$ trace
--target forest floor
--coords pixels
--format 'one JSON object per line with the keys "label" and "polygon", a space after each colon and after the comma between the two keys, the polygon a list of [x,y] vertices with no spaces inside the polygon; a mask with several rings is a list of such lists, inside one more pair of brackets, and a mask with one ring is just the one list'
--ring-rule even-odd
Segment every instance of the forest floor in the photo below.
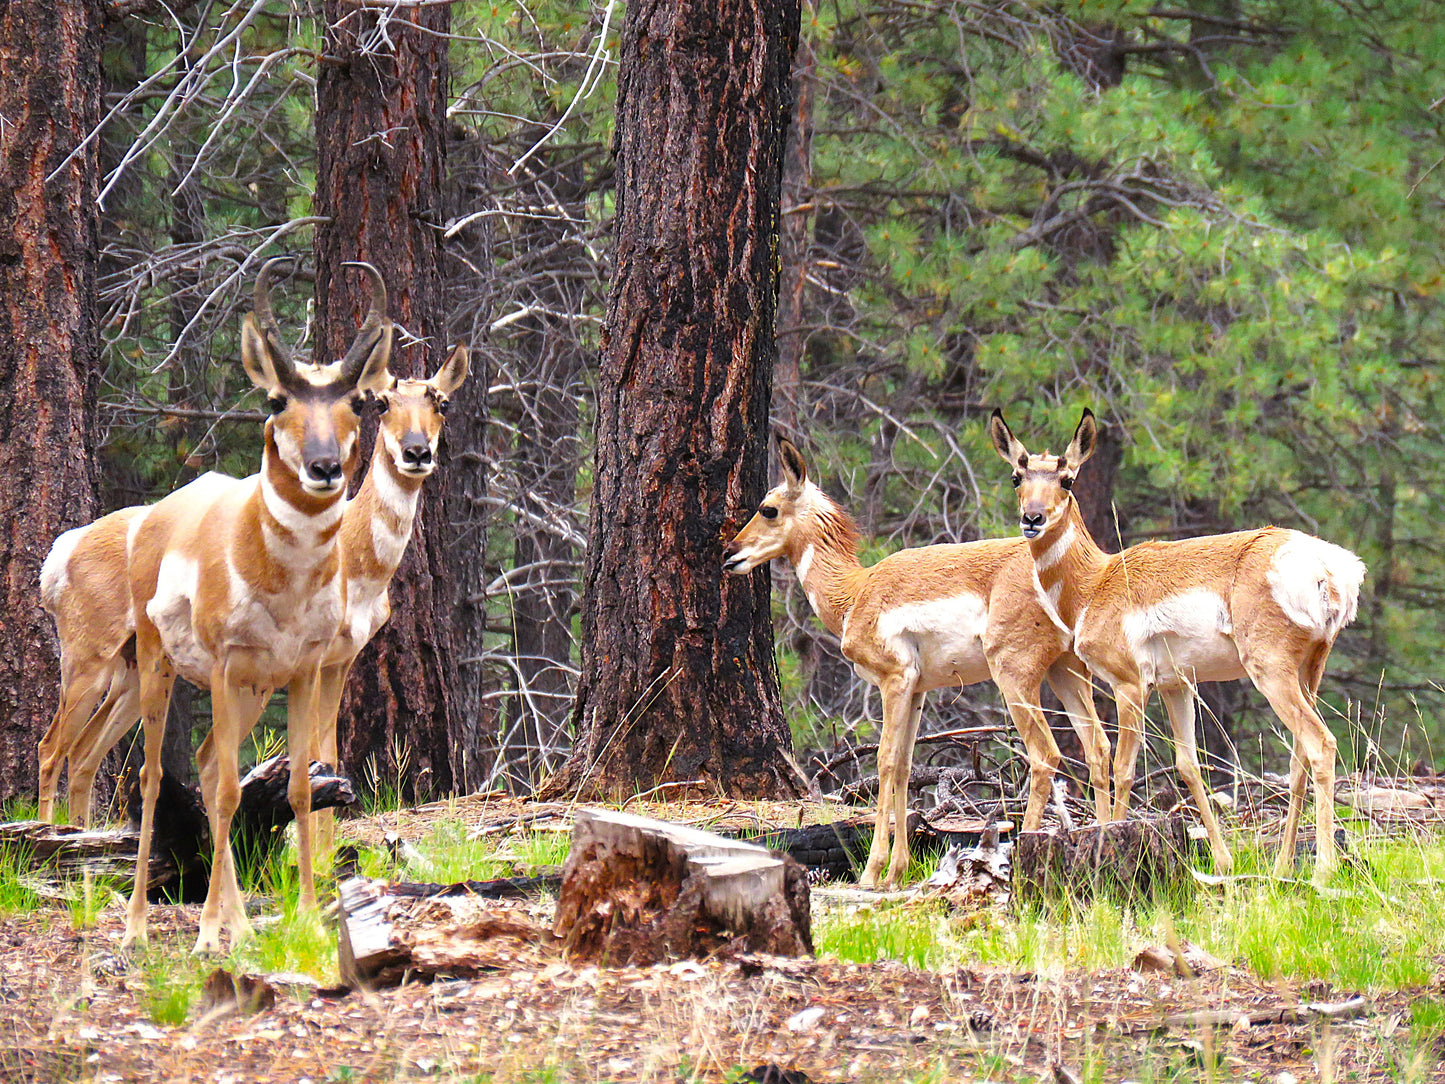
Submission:
{"label": "forest floor", "polygon": [[[349,993],[305,980],[268,976],[280,992],[273,1004],[249,1015],[226,1003],[208,1011],[195,989],[176,995],[176,969],[201,977],[217,964],[181,963],[195,935],[198,907],[153,905],[150,950],[126,956],[117,949],[125,918],[117,900],[98,910],[92,926],[77,931],[71,907],[47,905],[9,916],[0,933],[0,1081],[520,1081],[957,1081],[1368,1080],[1445,1081],[1439,1040],[1418,1041],[1419,1003],[1438,1002],[1445,989],[1445,955],[1421,961],[1426,982],[1372,994],[1362,1014],[1332,1022],[1270,1023],[1282,1007],[1347,1000],[1359,990],[1262,976],[1236,961],[1192,977],[1062,964],[1031,971],[975,962],[923,970],[890,959],[856,963],[825,952],[812,960],[753,957],[614,969],[570,966],[546,943],[519,946],[494,971],[475,977]],[[435,811],[422,809],[410,825],[406,813],[388,813],[382,827],[409,839]],[[527,909],[542,926],[549,921],[550,901],[498,906]],[[360,820],[342,833],[367,840],[375,826]],[[815,921],[837,902],[815,895]],[[235,956],[219,964],[239,973],[246,965]],[[318,936],[335,939],[328,919]],[[756,1073],[768,1065],[790,1073]]]}

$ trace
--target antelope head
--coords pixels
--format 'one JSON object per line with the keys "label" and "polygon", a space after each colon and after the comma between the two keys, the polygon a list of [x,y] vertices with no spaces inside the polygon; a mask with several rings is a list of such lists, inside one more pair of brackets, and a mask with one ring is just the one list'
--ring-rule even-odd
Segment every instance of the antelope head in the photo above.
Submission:
{"label": "antelope head", "polygon": [[778,437],[778,451],[784,477],[782,482],[766,494],[757,511],[726,547],[723,567],[726,572],[742,575],[775,558],[787,555],[800,523],[801,515],[806,509],[807,469],[803,457],[787,439]]}
{"label": "antelope head", "polygon": [[1073,497],[1071,492],[1078,470],[1095,450],[1097,434],[1096,422],[1091,411],[1086,407],[1072,439],[1063,456],[1054,456],[1046,452],[1032,455],[1012,433],[999,410],[995,410],[990,418],[989,431],[994,447],[1012,469],[1012,482],[1018,493],[1021,531],[1025,538],[1033,539],[1045,534],[1068,515]]}
{"label": "antelope head", "polygon": [[297,364],[280,336],[270,304],[269,289],[278,264],[290,257],[276,257],[264,264],[255,286],[254,310],[242,322],[242,360],[246,372],[255,385],[266,393],[269,413],[265,426],[266,453],[295,478],[304,492],[317,498],[341,493],[356,466],[360,413],[367,393],[383,390],[391,383],[388,367],[393,327],[386,315],[387,293],[381,274],[368,263],[347,263],[364,271],[372,285],[370,309],[344,358],[327,364]]}
{"label": "antelope head", "polygon": [[382,414],[379,436],[398,474],[404,477],[424,479],[435,469],[436,451],[451,396],[468,376],[468,351],[465,345],[457,345],[430,380],[394,379],[389,387],[377,395],[377,403]]}

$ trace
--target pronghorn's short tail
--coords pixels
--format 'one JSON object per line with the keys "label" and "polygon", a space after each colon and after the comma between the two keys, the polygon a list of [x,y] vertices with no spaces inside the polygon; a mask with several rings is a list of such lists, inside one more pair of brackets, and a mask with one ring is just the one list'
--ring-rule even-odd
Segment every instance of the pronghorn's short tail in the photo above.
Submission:
{"label": "pronghorn's short tail", "polygon": [[1355,554],[1339,546],[1293,530],[1289,538],[1275,554],[1268,576],[1272,596],[1290,620],[1332,642],[1343,628],[1354,620],[1357,614],[1359,593],[1366,571],[1365,563]]}

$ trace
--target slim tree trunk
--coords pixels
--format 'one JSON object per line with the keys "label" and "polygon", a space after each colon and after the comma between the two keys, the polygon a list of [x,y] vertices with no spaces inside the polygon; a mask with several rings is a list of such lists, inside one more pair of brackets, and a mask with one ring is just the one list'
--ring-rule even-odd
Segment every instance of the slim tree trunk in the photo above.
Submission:
{"label": "slim tree trunk", "polygon": [[[317,213],[330,218],[316,235],[317,358],[331,359],[345,351],[366,308],[366,283],[342,262],[366,259],[380,270],[388,285],[390,315],[400,325],[390,368],[398,376],[429,377],[446,353],[440,238],[442,187],[445,175],[446,39],[451,20],[445,4],[387,8],[383,30],[377,12],[342,0],[326,0],[323,7],[326,55],[341,62],[322,66],[317,88]],[[452,598],[447,564],[467,555],[446,552],[446,541],[424,495],[412,541],[390,588],[392,616],[353,667],[338,725],[339,754],[348,773],[364,783],[371,777],[392,784],[406,797],[453,792],[467,752],[449,705],[449,684],[454,667],[450,633]],[[368,460],[375,426],[369,426],[363,454]]]}
{"label": "slim tree trunk", "polygon": [[90,0],[11,0],[0,8],[0,57],[4,58],[0,92],[0,615],[0,799],[35,793],[37,741],[51,721],[58,697],[58,650],[51,621],[40,606],[38,573],[56,535],[95,517],[97,480],[92,430],[98,383],[95,263],[98,249],[96,144],[76,150],[99,121],[102,8]]}
{"label": "slim tree trunk", "polygon": [[773,656],[768,574],[737,578],[722,574],[723,544],[765,491],[767,420],[773,367],[779,198],[791,59],[798,32],[798,0],[640,0],[627,6],[618,90],[616,249],[598,382],[595,478],[583,586],[581,674],[574,715],[579,745],[546,793],[615,794],[668,781],[702,781],[708,791],[773,797],[795,792],[784,756],[791,742],[782,715]]}
{"label": "slim tree trunk", "polygon": [[581,312],[587,291],[585,280],[567,272],[589,258],[580,241],[585,222],[583,164],[574,154],[542,152],[534,157],[533,202],[547,217],[519,221],[514,246],[542,265],[532,274],[538,284],[528,301],[545,310],[519,322],[515,343],[523,414],[516,432],[515,461],[520,499],[529,518],[518,524],[513,567],[518,575],[511,588],[517,692],[509,706],[508,730],[518,734],[512,759],[533,786],[557,767],[561,757],[554,754],[572,709],[572,616],[579,553],[563,531],[577,527],[573,510],[579,457],[579,384],[584,364],[583,348],[570,321],[557,314]]}

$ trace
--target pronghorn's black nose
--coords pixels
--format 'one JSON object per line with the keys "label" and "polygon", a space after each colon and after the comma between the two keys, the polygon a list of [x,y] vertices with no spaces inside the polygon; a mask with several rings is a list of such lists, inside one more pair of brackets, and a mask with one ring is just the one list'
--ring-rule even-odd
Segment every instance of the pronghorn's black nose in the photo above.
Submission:
{"label": "pronghorn's black nose", "polygon": [[338,457],[317,457],[309,461],[307,468],[313,479],[319,482],[330,484],[340,479],[342,472],[342,466]]}
{"label": "pronghorn's black nose", "polygon": [[430,465],[432,461],[432,452],[429,443],[424,440],[406,440],[402,446],[402,458],[405,466],[417,468]]}
{"label": "pronghorn's black nose", "polygon": [[1030,538],[1035,537],[1043,530],[1046,520],[1045,514],[1041,512],[1022,512],[1020,518],[1021,528],[1025,536]]}

